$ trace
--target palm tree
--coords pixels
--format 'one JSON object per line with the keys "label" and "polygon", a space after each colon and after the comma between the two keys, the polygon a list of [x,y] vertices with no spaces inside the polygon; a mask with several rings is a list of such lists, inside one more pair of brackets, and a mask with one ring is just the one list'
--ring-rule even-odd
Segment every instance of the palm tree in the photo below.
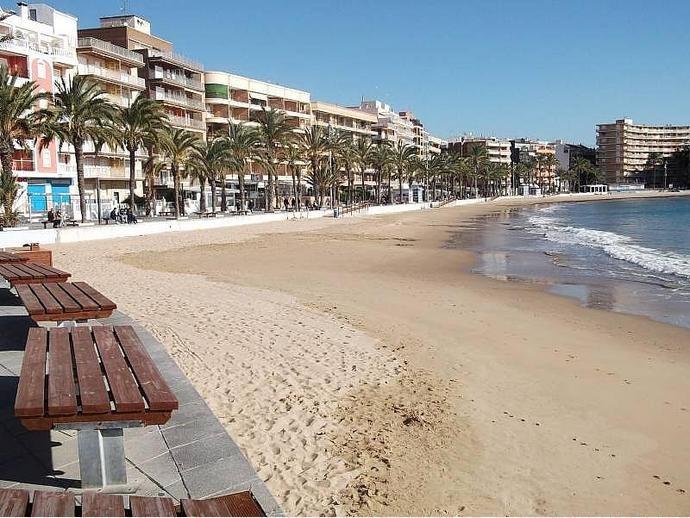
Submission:
{"label": "palm tree", "polygon": [[246,171],[246,166],[256,152],[260,137],[257,131],[245,125],[239,124],[231,124],[229,130],[229,134],[227,138],[228,146],[228,153],[231,159],[231,163],[237,168],[238,185],[240,193],[240,205],[242,211],[245,207],[245,190],[244,183]]}
{"label": "palm tree", "polygon": [[484,171],[488,162],[488,156],[487,149],[483,146],[479,145],[475,145],[471,147],[468,157],[468,162],[472,172],[474,184],[475,198],[478,198],[478,188],[477,184],[478,178]]}
{"label": "palm tree", "polygon": [[41,130],[41,125],[45,115],[45,111],[33,109],[40,101],[49,97],[47,93],[40,93],[36,91],[37,85],[30,81],[18,86],[16,77],[9,74],[7,67],[0,65],[0,161],[2,168],[2,173],[0,179],[0,194],[2,198],[0,204],[3,209],[2,223],[7,226],[16,224],[16,214],[14,210],[14,205],[18,189],[13,173],[12,157],[16,141],[23,148],[27,140],[35,138]]}
{"label": "palm tree", "polygon": [[383,177],[387,169],[391,162],[391,146],[390,141],[380,141],[374,148],[371,154],[371,163],[376,173],[376,201],[379,205],[381,201],[381,191],[382,189]]}
{"label": "palm tree", "polygon": [[[402,190],[403,180],[408,169],[410,169],[412,160],[416,157],[416,147],[399,142],[398,142],[397,146],[394,147],[391,154],[391,163],[395,169],[396,175],[399,185],[399,195],[400,201],[402,204]],[[408,186],[408,193],[409,191],[408,202],[411,198],[411,182]]]}
{"label": "palm tree", "polygon": [[216,202],[216,184],[218,180],[222,181],[221,204],[221,211],[225,212],[227,210],[225,172],[228,167],[233,164],[229,148],[230,144],[227,137],[216,137],[209,142],[200,141],[200,142],[190,159],[189,164],[193,176],[200,184],[201,195],[200,206],[201,211],[206,211],[205,194],[204,186],[207,180],[211,188],[211,201],[212,211],[215,212]]}
{"label": "palm tree", "polygon": [[366,191],[365,180],[365,170],[370,166],[373,151],[375,146],[369,139],[361,138],[357,140],[355,147],[355,153],[356,161],[359,167],[362,193],[361,201],[365,200]]}
{"label": "palm tree", "polygon": [[132,210],[135,210],[135,192],[136,185],[135,166],[136,152],[141,148],[147,146],[151,148],[167,119],[161,104],[157,101],[148,98],[141,94],[130,106],[117,109],[114,120],[114,135],[117,142],[129,153],[129,186],[131,205]]}
{"label": "palm tree", "polygon": [[299,146],[294,144],[285,147],[283,150],[283,157],[291,174],[293,189],[293,193],[296,203],[297,210],[299,211],[301,206],[301,185],[302,163],[304,156],[304,150]]}
{"label": "palm tree", "polygon": [[662,157],[663,157],[662,153],[658,152],[649,152],[647,159],[647,163],[649,167],[651,167],[653,174],[653,181],[652,183],[654,188],[656,188],[656,175],[658,167],[662,162]]}
{"label": "palm tree", "polygon": [[116,113],[116,107],[107,100],[104,93],[96,83],[86,76],[76,75],[69,80],[62,78],[56,82],[56,92],[53,97],[53,104],[50,108],[50,117],[43,126],[43,138],[40,146],[43,147],[55,137],[61,144],[68,143],[74,147],[77,175],[77,183],[80,203],[81,221],[86,221],[86,205],[84,183],[84,145],[89,141],[93,142],[97,152],[104,142],[116,146],[115,132],[110,124]]}
{"label": "palm tree", "polygon": [[[317,198],[322,188],[320,181],[324,180],[321,173],[322,160],[328,151],[330,143],[328,136],[328,131],[321,126],[313,126],[306,129],[301,136],[301,141],[304,151],[304,156],[309,162],[311,171],[310,180],[313,184],[314,193]],[[317,204],[320,204],[317,199]]]}
{"label": "palm tree", "polygon": [[337,160],[342,166],[345,172],[347,184],[347,205],[351,205],[353,203],[354,193],[354,178],[353,171],[354,167],[357,162],[357,152],[352,140],[347,139],[340,144],[337,153]]}
{"label": "palm tree", "polygon": [[256,128],[258,141],[264,155],[264,162],[267,167],[268,179],[268,184],[266,190],[266,212],[273,212],[273,200],[274,178],[277,186],[277,181],[278,151],[280,147],[287,145],[295,138],[294,127],[287,122],[284,112],[280,110],[263,108],[257,115],[257,121],[260,125]]}
{"label": "palm tree", "polygon": [[146,214],[147,216],[151,214],[153,210],[154,196],[154,190],[155,180],[166,166],[165,162],[155,155],[151,154],[144,164],[143,169],[146,185]]}
{"label": "palm tree", "polygon": [[[199,154],[201,146],[201,141],[198,135],[194,132],[187,130],[168,127],[165,131],[161,133],[160,147],[169,164],[173,177],[174,184],[175,216],[178,217],[181,215],[180,192],[180,185],[181,173],[180,168],[185,168],[190,161],[194,156]],[[184,206],[182,203],[182,215],[184,212]]]}

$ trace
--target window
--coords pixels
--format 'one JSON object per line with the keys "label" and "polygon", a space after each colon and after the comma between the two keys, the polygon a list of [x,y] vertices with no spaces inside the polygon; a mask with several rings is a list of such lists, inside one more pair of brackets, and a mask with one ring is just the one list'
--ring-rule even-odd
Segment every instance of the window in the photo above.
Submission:
{"label": "window", "polygon": [[51,167],[51,156],[50,151],[48,148],[44,148],[46,149],[43,149],[41,154],[42,164],[43,167]]}
{"label": "window", "polygon": [[41,60],[40,59],[37,63],[37,75],[39,79],[46,79],[47,75],[46,70],[46,65],[45,61]]}
{"label": "window", "polygon": [[35,21],[37,21],[37,13],[36,9],[30,9],[29,12],[29,16],[30,20]]}

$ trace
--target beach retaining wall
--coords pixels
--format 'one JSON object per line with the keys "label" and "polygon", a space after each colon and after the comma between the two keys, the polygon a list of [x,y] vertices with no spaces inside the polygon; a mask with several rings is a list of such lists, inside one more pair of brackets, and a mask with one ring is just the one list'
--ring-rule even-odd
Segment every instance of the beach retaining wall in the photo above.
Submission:
{"label": "beach retaining wall", "polygon": [[[167,232],[180,232],[211,229],[298,219],[315,219],[332,216],[333,212],[328,210],[304,212],[296,217],[291,213],[256,214],[243,216],[229,216],[205,219],[164,219],[157,221],[148,221],[136,224],[119,224],[66,227],[54,229],[10,230],[0,232],[0,248],[17,247],[30,243],[38,243],[43,245],[149,235]],[[373,206],[363,211],[353,213],[348,217],[389,214],[436,208],[438,204],[428,202],[391,205]],[[457,200],[444,206],[448,207],[485,202],[483,198],[482,199]]]}

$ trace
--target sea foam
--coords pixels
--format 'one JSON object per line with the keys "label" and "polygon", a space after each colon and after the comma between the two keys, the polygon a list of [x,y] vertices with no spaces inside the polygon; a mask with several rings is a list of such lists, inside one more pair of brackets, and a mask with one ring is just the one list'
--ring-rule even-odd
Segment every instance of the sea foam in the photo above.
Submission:
{"label": "sea foam", "polygon": [[585,228],[569,226],[556,216],[557,210],[549,206],[548,210],[542,210],[528,218],[533,232],[543,234],[546,239],[559,243],[585,246],[602,250],[611,257],[634,264],[653,272],[668,274],[690,279],[690,256],[675,253],[642,246],[636,243],[631,237],[611,232]]}

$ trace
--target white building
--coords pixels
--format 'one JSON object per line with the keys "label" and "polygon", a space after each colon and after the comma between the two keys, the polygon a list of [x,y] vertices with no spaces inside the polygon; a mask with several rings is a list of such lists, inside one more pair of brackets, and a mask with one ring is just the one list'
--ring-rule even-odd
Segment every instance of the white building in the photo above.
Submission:
{"label": "white building", "polygon": [[[27,4],[19,2],[16,13],[0,21],[0,36],[12,36],[8,41],[0,43],[0,62],[9,68],[10,74],[17,76],[20,82],[32,80],[36,83],[39,91],[53,93],[55,81],[62,77],[67,77],[77,66],[76,46],[77,42],[77,18],[42,4]],[[35,143],[29,143],[29,150],[16,149],[13,158],[13,169],[20,185],[20,197],[17,208],[24,214],[45,212],[50,205],[70,205],[70,195],[76,194],[76,181],[74,172],[60,167],[58,160],[58,146],[56,142],[52,142],[40,152]]]}

